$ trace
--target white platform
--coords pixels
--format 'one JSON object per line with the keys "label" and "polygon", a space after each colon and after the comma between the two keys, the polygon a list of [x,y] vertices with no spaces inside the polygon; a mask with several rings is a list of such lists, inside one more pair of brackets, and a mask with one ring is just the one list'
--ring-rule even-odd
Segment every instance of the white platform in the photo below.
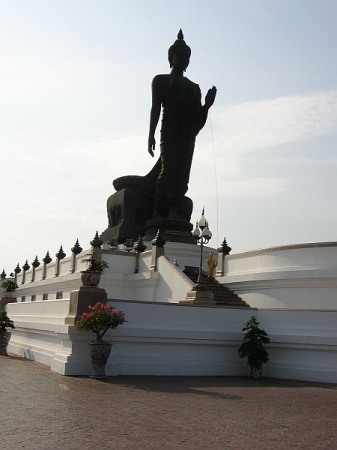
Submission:
{"label": "white platform", "polygon": [[[106,336],[114,344],[107,368],[108,375],[248,375],[246,363],[238,357],[237,350],[243,335],[242,326],[254,314],[272,339],[269,347],[270,361],[265,365],[264,375],[272,377],[337,383],[337,243],[327,243],[282,247],[232,255],[226,258],[225,276],[219,279],[239,294],[252,308],[248,309],[202,306],[185,306],[177,304],[194,285],[182,272],[185,265],[198,266],[200,251],[196,246],[169,245],[165,247],[165,256],[158,258],[156,271],[151,271],[151,251],[144,252],[139,261],[139,273],[135,274],[136,258],[135,254],[103,252],[110,267],[103,275],[100,287],[106,288],[110,303],[126,312],[128,322]],[[7,304],[7,309],[16,326],[9,347],[9,351],[49,365],[53,370],[66,375],[89,375],[90,367],[87,344],[92,337],[65,324],[70,302],[67,293],[80,287],[80,262],[75,273],[70,273],[71,264],[65,260],[59,276],[55,277],[51,267],[49,279],[41,280],[37,272],[35,282],[29,281],[30,273],[26,274],[26,283],[17,290],[18,303]],[[48,290],[50,300],[42,300],[43,294]],[[63,292],[64,299],[56,299],[56,292]],[[37,301],[30,301],[32,294]],[[26,302],[21,302],[23,294]]]}
{"label": "white platform", "polygon": [[245,301],[251,306],[259,308],[304,309],[314,309],[318,310],[327,309],[337,310],[337,242],[328,242],[276,247],[232,255],[227,258],[226,263],[225,276],[218,280],[235,291]]}

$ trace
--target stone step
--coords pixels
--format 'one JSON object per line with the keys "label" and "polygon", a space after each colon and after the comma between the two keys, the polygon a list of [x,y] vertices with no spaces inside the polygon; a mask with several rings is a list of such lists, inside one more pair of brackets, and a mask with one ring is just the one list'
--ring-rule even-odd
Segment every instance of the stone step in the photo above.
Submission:
{"label": "stone step", "polygon": [[[214,296],[214,300],[216,304],[221,305],[242,308],[247,308],[250,306],[245,302],[236,294],[231,290],[225,286],[221,284],[213,278],[209,278],[205,272],[203,272],[203,283],[208,290],[212,292]],[[199,272],[199,268],[191,266],[186,266],[183,272],[195,283],[197,283]]]}

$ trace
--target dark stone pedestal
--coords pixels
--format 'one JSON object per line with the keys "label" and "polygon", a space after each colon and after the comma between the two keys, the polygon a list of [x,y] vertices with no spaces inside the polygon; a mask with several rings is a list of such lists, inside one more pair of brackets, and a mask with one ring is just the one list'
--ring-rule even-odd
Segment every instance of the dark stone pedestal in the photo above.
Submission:
{"label": "dark stone pedestal", "polygon": [[145,223],[151,219],[153,212],[153,201],[150,199],[145,197],[141,191],[134,187],[127,187],[115,193],[108,198],[107,203],[107,210],[109,222],[108,228],[104,231],[100,237],[104,242],[108,242],[113,239],[117,239],[119,243],[125,243],[127,239],[131,239],[136,240],[139,236],[145,234]]}
{"label": "dark stone pedestal", "polygon": [[146,241],[150,241],[154,239],[159,228],[161,233],[161,237],[167,242],[175,242],[193,244],[197,244],[191,233],[193,228],[192,224],[188,221],[180,219],[161,218],[163,219],[152,220],[147,223],[145,233],[143,240]]}
{"label": "dark stone pedestal", "polygon": [[192,200],[188,197],[184,197],[176,212],[179,218],[175,219],[167,218],[154,218],[154,205],[153,194],[151,195],[142,190],[140,182],[141,177],[133,176],[125,176],[114,181],[114,186],[119,190],[109,197],[107,201],[107,210],[109,222],[109,226],[100,236],[103,242],[108,242],[112,240],[116,240],[120,243],[125,243],[127,239],[133,239],[135,242],[140,236],[144,236],[144,241],[151,241],[155,236],[159,228],[165,241],[188,243],[196,243],[191,234],[193,226],[190,222],[193,206]]}

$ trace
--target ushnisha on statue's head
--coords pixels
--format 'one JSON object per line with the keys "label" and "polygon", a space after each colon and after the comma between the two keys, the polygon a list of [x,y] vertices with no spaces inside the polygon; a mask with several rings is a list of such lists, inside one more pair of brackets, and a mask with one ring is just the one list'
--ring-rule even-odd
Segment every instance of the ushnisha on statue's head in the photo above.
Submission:
{"label": "ushnisha on statue's head", "polygon": [[185,71],[189,64],[191,53],[191,49],[185,42],[181,28],[177,36],[177,39],[172,46],[168,49],[168,57],[170,68],[175,67],[179,68],[179,65]]}

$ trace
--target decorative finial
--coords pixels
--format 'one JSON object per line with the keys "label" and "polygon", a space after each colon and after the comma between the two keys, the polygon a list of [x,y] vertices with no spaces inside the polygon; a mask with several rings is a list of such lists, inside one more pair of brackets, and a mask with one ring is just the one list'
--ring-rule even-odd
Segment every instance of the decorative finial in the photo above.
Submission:
{"label": "decorative finial", "polygon": [[203,207],[201,217],[198,222],[198,225],[201,230],[202,230],[206,227],[208,227],[208,223],[205,217],[204,213],[205,207]]}
{"label": "decorative finial", "polygon": [[147,247],[143,242],[142,237],[140,234],[138,241],[134,244],[134,250],[139,253],[141,253],[145,251]]}
{"label": "decorative finial", "polygon": [[57,258],[57,259],[61,260],[65,258],[66,256],[65,252],[63,250],[62,245],[61,245],[59,250],[57,254],[55,255]]}
{"label": "decorative finial", "polygon": [[43,261],[45,264],[49,264],[52,260],[52,258],[50,256],[49,251],[47,251],[46,255],[43,259]]}
{"label": "decorative finial", "polygon": [[184,37],[183,32],[181,28],[180,29],[177,36],[178,39],[182,39],[183,41]]}
{"label": "decorative finial", "polygon": [[40,266],[40,261],[39,263],[38,258],[36,255],[36,257],[32,263],[32,265],[35,269],[36,268]]}
{"label": "decorative finial", "polygon": [[155,237],[152,241],[152,245],[157,247],[159,248],[164,247],[164,246],[166,242],[163,238],[161,234],[161,232],[159,228]]}
{"label": "decorative finial", "polygon": [[92,246],[92,247],[96,248],[100,248],[102,246],[103,242],[99,237],[98,232],[97,230],[94,238],[90,243]]}
{"label": "decorative finial", "polygon": [[30,264],[29,266],[28,261],[26,258],[26,261],[22,268],[23,268],[24,271],[28,271],[30,268]]}
{"label": "decorative finial", "polygon": [[15,274],[19,274],[21,271],[21,267],[20,269],[19,262],[14,270]]}
{"label": "decorative finial", "polygon": [[4,269],[3,270],[1,274],[1,280],[4,280],[5,279],[7,275]]}
{"label": "decorative finial", "polygon": [[71,248],[72,254],[73,252],[76,256],[77,255],[82,252],[83,249],[82,248],[79,243],[78,239],[77,239],[74,245],[75,246]]}
{"label": "decorative finial", "polygon": [[223,253],[225,255],[229,255],[230,251],[231,251],[231,247],[229,247],[227,243],[226,239],[225,237],[220,247],[217,249],[219,253]]}

